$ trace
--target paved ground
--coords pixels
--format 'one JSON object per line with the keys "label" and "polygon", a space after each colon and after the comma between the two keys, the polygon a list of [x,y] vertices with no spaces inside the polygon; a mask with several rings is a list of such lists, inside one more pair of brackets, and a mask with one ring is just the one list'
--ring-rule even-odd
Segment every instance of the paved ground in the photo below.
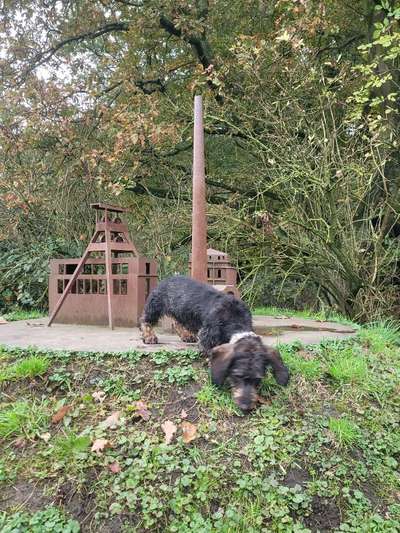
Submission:
{"label": "paved ground", "polygon": [[[90,326],[81,326],[53,324],[49,329],[46,318],[38,319],[19,321],[0,324],[0,345],[23,347],[35,346],[41,348],[57,350],[108,352],[114,352],[138,349],[148,351],[153,351],[162,349],[175,350],[185,349],[189,347],[195,348],[196,344],[183,344],[175,334],[158,328],[159,345],[145,345],[141,342],[138,328],[117,328],[112,331],[106,327]],[[299,341],[305,344],[316,344],[325,339],[341,339],[354,335],[355,331],[351,327],[329,322],[321,322],[307,319],[295,318],[276,318],[265,316],[254,316],[254,322],[257,333],[263,336],[264,344],[271,345]]]}

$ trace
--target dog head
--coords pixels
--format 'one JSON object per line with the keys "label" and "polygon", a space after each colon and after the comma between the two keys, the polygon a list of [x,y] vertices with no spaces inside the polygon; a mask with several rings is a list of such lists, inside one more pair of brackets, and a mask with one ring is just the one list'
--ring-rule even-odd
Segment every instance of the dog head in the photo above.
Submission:
{"label": "dog head", "polygon": [[242,338],[233,344],[225,344],[215,347],[211,354],[211,377],[214,385],[222,386],[225,380],[229,380],[234,400],[243,412],[248,412],[254,408],[257,400],[257,391],[269,365],[278,384],[286,386],[289,380],[289,373],[281,358],[278,350],[263,345],[260,338],[256,336]]}

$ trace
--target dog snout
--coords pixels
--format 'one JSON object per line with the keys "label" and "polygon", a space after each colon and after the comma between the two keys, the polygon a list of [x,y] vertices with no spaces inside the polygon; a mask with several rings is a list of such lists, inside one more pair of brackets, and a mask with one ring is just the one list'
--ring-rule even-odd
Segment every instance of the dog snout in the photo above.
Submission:
{"label": "dog snout", "polygon": [[244,386],[242,387],[238,387],[233,390],[233,395],[235,402],[238,406],[244,413],[248,413],[255,408],[256,400],[256,392],[255,388],[248,386]]}

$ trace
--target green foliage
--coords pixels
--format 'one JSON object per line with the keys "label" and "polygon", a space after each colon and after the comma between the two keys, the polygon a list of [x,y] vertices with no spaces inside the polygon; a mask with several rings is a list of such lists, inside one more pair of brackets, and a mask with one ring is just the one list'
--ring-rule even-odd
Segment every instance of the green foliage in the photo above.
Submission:
{"label": "green foliage", "polygon": [[329,375],[336,381],[340,383],[350,383],[365,384],[368,379],[368,367],[365,359],[361,353],[354,353],[353,348],[338,351],[333,357],[328,369]]}
{"label": "green foliage", "polygon": [[159,382],[165,381],[171,384],[173,383],[179,386],[186,384],[196,378],[196,372],[193,366],[182,366],[171,366],[164,370],[157,370],[154,375],[155,380]]}
{"label": "green foliage", "polygon": [[[208,373],[196,365],[194,353],[161,352],[141,357],[122,353],[115,356],[83,353],[45,354],[53,364],[52,373],[43,374],[43,384],[50,392],[46,404],[39,399],[43,389],[33,391],[28,380],[18,380],[7,391],[11,401],[1,406],[0,427],[3,431],[7,420],[8,436],[25,436],[21,439],[8,439],[0,449],[0,490],[7,492],[10,484],[23,491],[27,479],[32,480],[26,514],[14,513],[13,501],[6,500],[6,513],[1,518],[5,524],[19,524],[22,531],[33,530],[29,522],[29,501],[40,501],[43,486],[47,495],[68,491],[83,509],[79,519],[83,528],[91,518],[93,528],[100,530],[120,525],[122,529],[162,530],[168,532],[242,532],[249,531],[306,532],[324,526],[340,531],[396,531],[400,524],[400,514],[397,502],[399,441],[398,436],[399,405],[397,392],[400,374],[398,347],[387,342],[384,353],[373,352],[359,337],[339,342],[327,341],[318,346],[281,346],[282,355],[292,372],[291,385],[285,389],[276,385],[270,375],[263,381],[261,394],[267,402],[246,417],[235,408],[229,389],[217,389],[210,385]],[[196,372],[196,386],[185,387],[185,395],[180,394],[176,382],[159,384],[154,373],[177,367],[186,368],[194,365]],[[327,370],[339,362],[362,358],[367,364],[367,376],[349,374],[347,365],[334,380]],[[63,403],[74,407],[60,424],[46,424],[46,412],[55,413],[60,405],[60,395]],[[44,355],[34,351],[7,349],[0,354],[16,364],[30,357]],[[148,409],[147,417],[142,418],[125,389],[133,383],[138,396]],[[182,423],[185,419],[197,427],[196,437],[189,443],[184,443]],[[163,426],[167,419],[177,427],[170,444],[165,444]],[[44,532],[48,521],[57,532],[58,520],[41,515],[37,518]],[[104,422],[117,411],[120,423],[110,429]],[[105,439],[105,448],[96,453],[90,447],[98,439]],[[96,509],[95,517],[83,506],[88,500]],[[101,400],[92,397],[94,390],[106,392]],[[30,399],[21,406],[18,400],[27,394]],[[69,522],[60,514],[60,528]],[[17,424],[8,422],[20,411]],[[34,416],[40,412],[44,418],[38,423]]]}
{"label": "green foliage", "polygon": [[16,309],[6,313],[2,315],[4,319],[10,322],[12,321],[29,320],[38,318],[42,318],[44,315],[43,311],[37,310],[30,310]]}
{"label": "green foliage", "polygon": [[8,381],[35,377],[46,373],[49,367],[50,363],[47,358],[40,356],[31,356],[23,360],[5,368],[6,369],[0,369],[0,383],[3,381]]}
{"label": "green foliage", "polygon": [[18,317],[18,311],[13,311],[13,306],[17,305],[22,307],[44,309],[47,305],[47,292],[49,265],[50,258],[63,257],[77,254],[80,247],[75,246],[60,239],[50,238],[41,242],[34,241],[28,244],[14,243],[8,243],[0,248],[0,262],[2,266],[0,273],[0,309],[10,309],[11,317]]}
{"label": "green foliage", "polygon": [[[280,1],[273,9],[265,3],[236,2],[228,12],[224,0],[207,5],[200,2],[177,9],[173,2],[81,2],[62,5],[62,14],[42,0],[11,3],[0,21],[4,31],[4,45],[0,145],[0,243],[2,308],[18,303],[45,308],[46,261],[30,266],[32,258],[45,257],[49,241],[73,242],[79,252],[93,231],[93,218],[87,205],[96,198],[128,205],[133,212],[127,219],[138,248],[159,260],[161,276],[186,271],[191,229],[191,135],[193,92],[204,95],[208,175],[208,213],[210,245],[229,250],[233,264],[239,266],[242,294],[252,304],[314,309],[328,315],[332,312],[361,322],[396,313],[398,294],[394,278],[400,254],[396,234],[399,221],[398,152],[399,23],[397,2],[328,2],[317,8],[316,3]],[[68,76],[59,77],[59,61],[68,69]],[[37,75],[39,65],[49,76]]]}
{"label": "green foliage", "polygon": [[230,394],[226,391],[222,391],[209,383],[206,383],[196,394],[196,398],[200,405],[207,409],[213,416],[219,415],[223,413],[240,415],[241,413],[240,409],[234,403]]}
{"label": "green foliage", "polygon": [[309,353],[310,359],[305,359],[298,354],[298,351],[290,348],[284,347],[281,352],[283,359],[293,374],[300,374],[310,380],[320,379],[324,372],[324,368],[323,364],[315,354]]}
{"label": "green foliage", "polygon": [[14,437],[24,435],[31,436],[35,434],[44,427],[46,419],[43,405],[36,402],[30,402],[21,400],[9,405],[3,405],[0,414],[0,438],[6,439],[12,436]]}
{"label": "green foliage", "polygon": [[48,509],[30,514],[21,512],[11,513],[0,513],[0,528],[3,533],[23,533],[28,531],[32,533],[78,533],[81,531],[78,521],[67,518],[58,508],[50,506]]}
{"label": "green foliage", "polygon": [[357,324],[356,324],[347,318],[338,314],[331,310],[316,311],[304,309],[305,310],[297,310],[274,307],[257,307],[251,311],[255,315],[279,317],[291,317],[308,318],[316,320],[325,321],[336,322],[344,324],[348,324],[357,327]]}
{"label": "green foliage", "polygon": [[397,322],[386,320],[365,325],[358,333],[361,342],[374,352],[376,353],[383,352],[387,347],[400,345],[400,324]]}
{"label": "green foliage", "polygon": [[77,435],[73,433],[68,434],[58,438],[55,443],[55,453],[59,459],[64,460],[69,460],[81,458],[85,458],[85,452],[87,452],[91,441],[90,437],[86,435]]}
{"label": "green foliage", "polygon": [[344,418],[336,419],[338,418],[329,418],[329,427],[330,431],[334,434],[335,439],[340,446],[348,447],[358,443],[360,440],[360,433],[358,428],[353,422],[348,419]]}

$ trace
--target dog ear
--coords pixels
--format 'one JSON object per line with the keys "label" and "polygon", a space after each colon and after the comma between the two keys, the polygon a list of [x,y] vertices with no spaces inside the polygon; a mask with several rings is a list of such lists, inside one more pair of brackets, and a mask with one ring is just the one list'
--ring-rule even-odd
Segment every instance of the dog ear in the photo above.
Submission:
{"label": "dog ear", "polygon": [[280,355],[279,351],[275,349],[270,347],[266,347],[265,358],[266,364],[271,366],[274,377],[276,381],[279,385],[286,386],[289,381],[289,370],[284,364]]}
{"label": "dog ear", "polygon": [[228,371],[233,359],[233,355],[234,351],[233,345],[226,343],[228,344],[223,344],[212,349],[211,354],[211,375],[212,383],[217,386],[222,386],[226,378]]}

